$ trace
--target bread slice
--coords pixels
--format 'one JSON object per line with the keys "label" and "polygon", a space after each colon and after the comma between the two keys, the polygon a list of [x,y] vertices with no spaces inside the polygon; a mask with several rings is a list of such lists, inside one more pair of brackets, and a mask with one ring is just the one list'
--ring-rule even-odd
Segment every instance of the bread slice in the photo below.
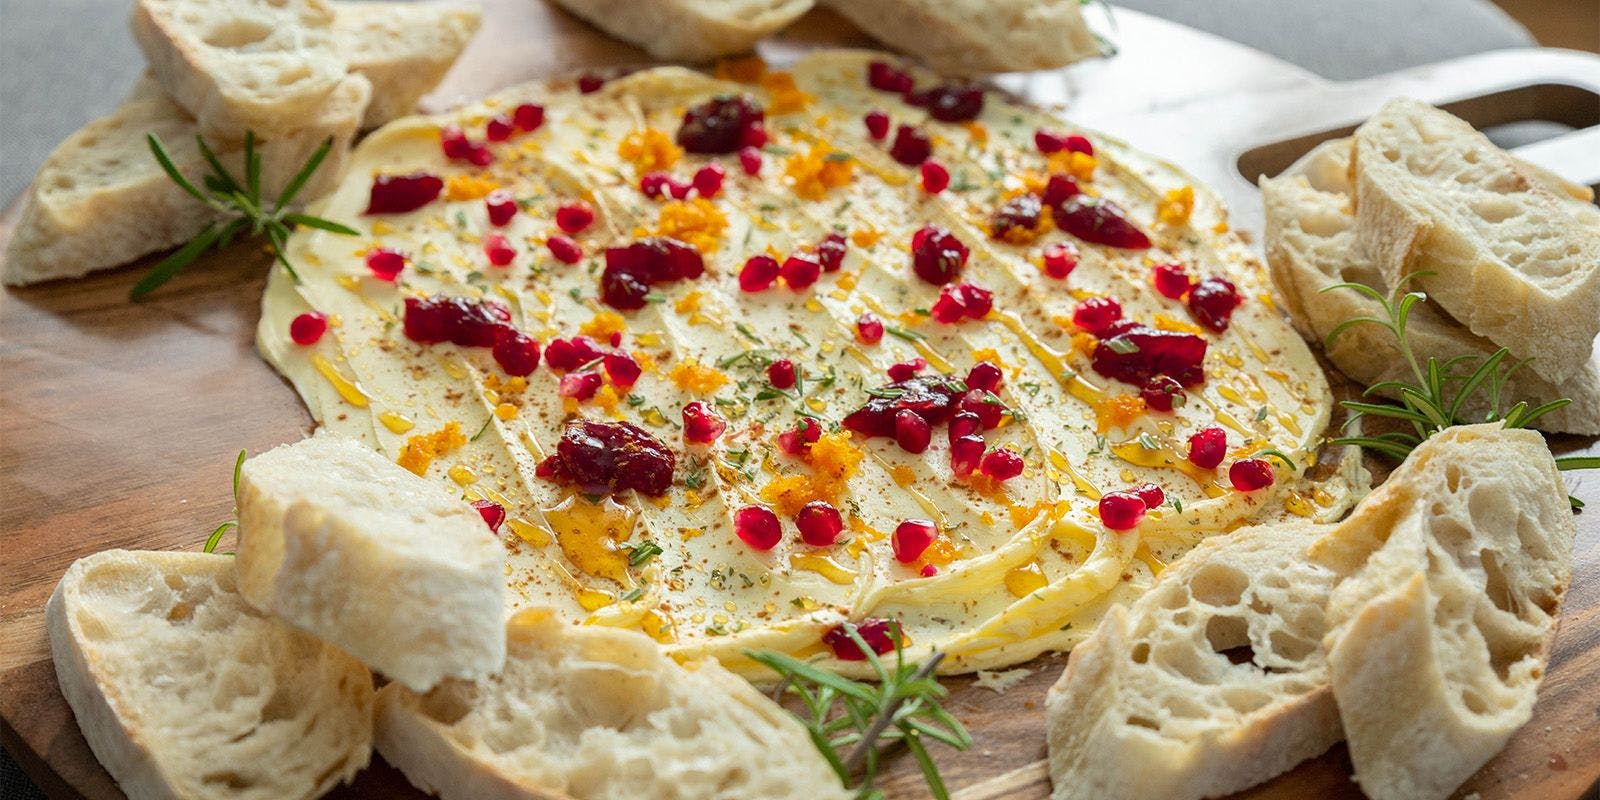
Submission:
{"label": "bread slice", "polygon": [[1341,735],[1320,641],[1325,632],[1323,606],[1338,577],[1330,570],[1307,562],[1303,551],[1331,526],[1299,521],[1292,524],[1251,527],[1208,539],[1161,574],[1151,589],[1126,608],[1113,607],[1090,636],[1074,648],[1066,668],[1045,699],[1052,800],[1142,798],[1186,800],[1225,795],[1255,785],[1327,750]]}
{"label": "bread slice", "polygon": [[679,665],[645,634],[622,629],[564,624],[542,609],[530,609],[512,618],[506,629],[509,660],[501,675],[477,682],[448,681],[423,696],[392,683],[379,693],[376,736],[380,753],[418,787],[447,800],[508,800],[515,798],[590,800],[747,800],[844,800],[855,795],[844,790],[796,718],[712,660]]}
{"label": "bread slice", "polygon": [[823,0],[826,5],[881,42],[915,58],[942,73],[960,75],[1051,69],[1103,54],[1101,44],[1084,21],[1079,0],[878,0],[869,3],[856,0]]}
{"label": "bread slice", "polygon": [[[1346,319],[1384,315],[1377,301],[1352,290],[1321,291],[1342,282],[1362,282],[1387,296],[1392,291],[1384,276],[1357,251],[1350,167],[1353,142],[1344,138],[1320,144],[1279,177],[1260,181],[1266,213],[1265,248],[1274,284],[1297,327],[1307,338],[1324,343],[1326,355],[1344,374],[1368,386],[1391,380],[1415,381],[1391,333],[1375,325],[1353,325],[1329,343],[1327,337]],[[1534,425],[1544,431],[1600,435],[1600,369],[1593,362],[1561,382],[1554,384],[1525,367],[1515,370],[1501,392],[1502,411],[1521,399],[1535,406],[1564,396],[1574,403],[1540,418]],[[1414,305],[1408,323],[1408,339],[1419,362],[1467,357],[1481,361],[1500,348],[1449,317],[1431,301]],[[1483,419],[1489,408],[1486,392],[1473,394],[1463,408],[1464,419]],[[1560,187],[1559,179],[1548,177],[1551,187]]]}
{"label": "bread slice", "polygon": [[314,117],[346,75],[347,67],[332,31],[334,12],[323,0],[136,0],[132,18],[133,32],[152,72],[164,89],[197,119],[209,139],[240,140],[248,129],[265,139],[290,133]]}
{"label": "bread slice", "polygon": [[1346,520],[1308,550],[1315,562],[1347,577],[1331,594],[1327,608],[1328,633],[1324,641],[1332,682],[1357,781],[1372,800],[1444,798],[1481,767],[1530,716],[1555,630],[1558,605],[1571,577],[1571,551],[1577,528],[1552,456],[1537,432],[1501,428],[1497,423],[1451,428],[1427,440]]}
{"label": "bread slice", "polygon": [[477,511],[439,485],[419,477],[355,440],[320,434],[249,459],[242,466],[239,490],[238,564],[240,593],[255,607],[276,614],[287,623],[337,644],[372,668],[415,689],[426,690],[447,676],[477,678],[498,670],[504,660],[504,549]]}
{"label": "bread slice", "polygon": [[1355,132],[1356,236],[1362,249],[1391,283],[1410,271],[1427,271],[1418,282],[1446,311],[1476,333],[1505,347],[1518,358],[1535,358],[1529,368],[1551,381],[1563,381],[1587,366],[1600,321],[1600,208],[1571,196],[1565,187],[1551,187],[1547,172],[1529,169],[1461,120],[1419,101],[1394,99]]}
{"label": "bread slice", "polygon": [[699,62],[750,51],[760,39],[785,27],[811,8],[814,0],[661,0],[657,2],[641,3],[634,0],[556,0],[557,4],[611,35],[640,47],[661,60]]}
{"label": "bread slice", "polygon": [[370,673],[361,664],[338,649],[255,612],[235,592],[232,557],[216,554],[111,550],[80,559],[67,570],[47,604],[46,616],[55,668],[63,692],[93,753],[131,800],[183,799],[292,800],[318,797],[365,766],[370,759],[374,694]]}
{"label": "bread slice", "polygon": [[367,78],[373,85],[372,100],[368,107],[361,127],[368,130],[414,112],[420,97],[437,86],[481,25],[481,12],[474,6],[453,2],[406,2],[333,2],[334,17],[332,32],[338,53],[347,61],[350,70]]}
{"label": "bread slice", "polygon": [[[1,279],[9,286],[73,277],[122,264],[190,240],[217,216],[211,210],[186,194],[165,175],[149,151],[145,136],[151,132],[159,138],[181,171],[197,183],[208,170],[195,142],[197,125],[148,75],[139,80],[128,97],[112,115],[93,121],[67,139],[49,155],[30,189],[8,247]],[[297,197],[310,201],[336,184],[371,91],[366,79],[352,75],[340,83],[326,105],[311,122],[286,136],[261,142],[263,196],[275,198],[321,143],[331,137],[334,144],[325,161]],[[235,143],[213,143],[220,159],[236,177],[244,175],[242,145]]]}

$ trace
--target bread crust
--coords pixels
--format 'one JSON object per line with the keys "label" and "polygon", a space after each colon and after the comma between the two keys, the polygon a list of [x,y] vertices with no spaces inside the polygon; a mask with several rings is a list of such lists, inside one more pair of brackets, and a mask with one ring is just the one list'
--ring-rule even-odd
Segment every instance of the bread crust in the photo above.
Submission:
{"label": "bread crust", "polygon": [[740,0],[736,3],[710,0],[664,0],[642,3],[631,0],[555,0],[563,8],[612,35],[642,48],[657,58],[674,61],[701,62],[750,51],[759,40],[785,27],[811,8],[814,0]]}
{"label": "bread crust", "polygon": [[414,112],[421,97],[439,84],[481,25],[481,11],[474,6],[448,0],[441,2],[391,0],[375,2],[331,2],[335,14],[331,32],[341,55],[347,60],[350,71],[368,78],[374,88],[362,122],[362,129],[372,129]]}
{"label": "bread crust", "polygon": [[823,0],[824,4],[844,16],[871,36],[945,74],[962,75],[1052,69],[1102,54],[1102,45],[1084,21],[1078,0],[994,0],[872,0]]}

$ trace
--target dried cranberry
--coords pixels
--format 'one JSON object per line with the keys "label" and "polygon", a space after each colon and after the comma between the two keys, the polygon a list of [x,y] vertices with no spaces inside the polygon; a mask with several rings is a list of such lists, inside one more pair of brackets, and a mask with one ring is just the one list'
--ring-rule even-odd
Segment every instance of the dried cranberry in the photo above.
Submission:
{"label": "dried cranberry", "polygon": [[837,233],[830,233],[821,240],[815,247],[815,253],[825,272],[834,272],[839,270],[848,251],[844,235]]}
{"label": "dried cranberry", "polygon": [[741,95],[727,95],[713,98],[686,110],[675,141],[688,152],[700,154],[729,154],[750,143],[744,141],[747,128],[760,125],[764,119],[764,111],[752,98]]}
{"label": "dried cranberry", "polygon": [[875,345],[881,341],[885,332],[885,327],[882,320],[869,312],[861,314],[856,323],[856,335],[858,340],[864,344]]}
{"label": "dried cranberry", "polygon": [[1154,375],[1140,388],[1140,396],[1148,408],[1163,412],[1172,412],[1174,407],[1183,405],[1186,400],[1186,394],[1182,385],[1172,377],[1165,375]]}
{"label": "dried cranberry", "polygon": [[1065,146],[1068,151],[1081,153],[1092,156],[1094,155],[1095,149],[1089,139],[1081,135],[1071,135],[1066,138]]}
{"label": "dried cranberry", "polygon": [[1209,426],[1191,435],[1187,441],[1188,459],[1194,465],[1204,469],[1214,469],[1224,460],[1227,450],[1226,432],[1218,426]]}
{"label": "dried cranberry", "polygon": [[990,223],[990,234],[993,239],[1006,240],[1014,232],[1029,234],[1037,228],[1043,209],[1040,197],[1032,194],[1022,194],[1008,200],[997,209]]}
{"label": "dried cranberry", "polygon": [[457,125],[445,125],[440,131],[441,150],[446,159],[457,160],[467,160],[475,146],[461,129]]}
{"label": "dried cranberry", "polygon": [[525,103],[516,107],[513,114],[513,119],[517,128],[524,132],[531,132],[537,130],[544,123],[545,110],[542,106],[530,103]]}
{"label": "dried cranberry", "polygon": [[1208,277],[1196,284],[1190,292],[1187,304],[1192,316],[1204,326],[1218,332],[1224,331],[1228,328],[1232,313],[1243,302],[1234,283],[1218,277]]}
{"label": "dried cranberry", "polygon": [[1076,267],[1079,261],[1080,254],[1076,247],[1068,242],[1058,242],[1047,246],[1042,253],[1042,261],[1045,274],[1050,277],[1058,280],[1067,278]]}
{"label": "dried cranberry", "polygon": [[815,500],[804,505],[796,516],[795,521],[802,539],[806,544],[819,547],[831,546],[836,542],[843,529],[842,517],[838,509],[825,501]]}
{"label": "dried cranberry", "polygon": [[1145,516],[1147,511],[1147,505],[1139,495],[1129,491],[1114,491],[1105,494],[1099,501],[1098,512],[1104,526],[1112,530],[1128,530],[1136,527]]}
{"label": "dried cranberry", "polygon": [[981,320],[993,309],[993,293],[970,283],[964,283],[944,286],[935,302],[930,309],[930,314],[936,321],[946,324],[952,324],[963,319]]}
{"label": "dried cranberry", "polygon": [[1011,450],[1002,448],[991,451],[984,456],[980,465],[980,472],[991,479],[1002,482],[1018,476],[1023,472],[1024,464],[1022,456]]}
{"label": "dried cranberry", "polygon": [[727,430],[727,423],[721,414],[709,405],[701,401],[692,401],[683,408],[682,413],[685,440],[692,443],[705,444],[713,442]]}
{"label": "dried cranberry", "polygon": [[643,429],[626,422],[598,422],[574,418],[566,424],[554,454],[539,464],[536,472],[540,477],[575,486],[586,492],[616,492],[632,489],[651,496],[663,495],[670,487],[675,466],[675,456],[665,445]]}
{"label": "dried cranberry", "polygon": [[604,351],[594,339],[579,335],[566,340],[560,339],[552,340],[546,349],[545,358],[550,367],[558,371],[569,371],[604,357]]}
{"label": "dried cranberry", "polygon": [[630,388],[635,384],[642,373],[642,368],[639,364],[631,355],[621,351],[608,353],[603,356],[603,365],[607,376],[614,386],[624,389]]}
{"label": "dried cranberry", "polygon": [[959,407],[962,412],[975,415],[979,420],[981,427],[985,430],[991,430],[999,426],[1007,408],[999,397],[991,392],[975,389],[971,389],[962,396]]}
{"label": "dried cranberry", "polygon": [[998,392],[1003,382],[1003,372],[998,366],[988,361],[980,361],[970,369],[965,381],[969,388],[987,392]]}
{"label": "dried cranberry", "polygon": [[505,522],[506,512],[504,507],[494,501],[483,499],[471,501],[469,505],[477,511],[491,532],[498,533],[501,525]]}
{"label": "dried cranberry", "polygon": [[369,251],[365,257],[365,264],[374,277],[387,281],[395,281],[400,272],[405,268],[406,260],[405,255],[392,250],[380,248]]}
{"label": "dried cranberry", "polygon": [[1272,485],[1275,481],[1275,471],[1269,461],[1252,458],[1237,461],[1229,468],[1229,479],[1235,489],[1246,492],[1255,491]]}
{"label": "dried cranberry", "polygon": [[1092,355],[1092,367],[1101,375],[1136,385],[1142,385],[1155,375],[1167,375],[1186,388],[1204,381],[1203,363],[1207,347],[1206,339],[1193,334],[1161,330],[1140,324],[1126,325],[1097,344]]}
{"label": "dried cranberry", "polygon": [[499,142],[509,139],[515,130],[514,121],[503,115],[491,118],[486,125],[486,137],[488,141]]}
{"label": "dried cranberry", "polygon": [[650,289],[649,284],[635,274],[611,270],[608,266],[602,273],[600,281],[601,298],[604,303],[619,310],[634,310],[642,308],[646,305]]}
{"label": "dried cranberry", "polygon": [[796,253],[789,256],[783,263],[780,269],[780,275],[791,290],[800,291],[809,287],[817,281],[821,274],[822,270],[821,264],[808,254]]}
{"label": "dried cranberry", "polygon": [[698,250],[691,245],[669,237],[655,236],[644,238],[626,246],[609,248],[605,252],[606,264],[601,276],[601,300],[614,308],[629,310],[644,307],[651,284],[698,278],[704,271],[704,261]]}
{"label": "dried cranberry", "polygon": [[1040,129],[1034,133],[1034,142],[1040,153],[1051,154],[1065,149],[1067,145],[1067,136]]}
{"label": "dried cranberry", "polygon": [[692,184],[696,192],[703,198],[713,198],[721,191],[726,174],[726,170],[718,164],[709,164],[696,171],[692,178]]}
{"label": "dried cranberry", "polygon": [[910,519],[899,524],[891,537],[891,545],[895,558],[902,563],[912,563],[920,557],[938,536],[938,530],[931,521],[919,519]]}
{"label": "dried cranberry", "polygon": [[381,175],[374,179],[369,196],[369,204],[364,213],[368,215],[377,214],[406,213],[423,207],[435,200],[443,190],[444,183],[439,177],[423,172],[417,172],[399,176]]}
{"label": "dried cranberry", "polygon": [[898,162],[907,166],[917,166],[929,158],[932,152],[932,142],[926,134],[910,126],[902,124],[897,128],[895,136],[890,148],[890,155]]}
{"label": "dried cranberry", "polygon": [[1191,289],[1191,281],[1183,265],[1178,263],[1165,263],[1152,266],[1152,283],[1158,292],[1165,297],[1172,299],[1182,298]]}
{"label": "dried cranberry", "polygon": [[867,82],[873,88],[882,91],[904,94],[912,91],[914,87],[913,79],[908,73],[882,61],[874,61],[869,63],[868,67]]}
{"label": "dried cranberry", "polygon": [[771,362],[767,367],[766,372],[769,383],[777,389],[789,389],[795,385],[797,377],[795,364],[789,359],[779,359]]}
{"label": "dried cranberry", "polygon": [[310,311],[296,316],[291,322],[289,328],[290,337],[298,345],[309,346],[318,342],[326,332],[328,325],[328,320],[325,314],[315,311]]}
{"label": "dried cranberry", "polygon": [[742,170],[748,176],[754,177],[759,175],[762,167],[763,159],[761,152],[757,147],[745,146],[739,150],[738,156]]}
{"label": "dried cranberry", "polygon": [[924,191],[930,194],[938,194],[948,187],[950,183],[950,173],[942,164],[930,158],[922,163],[919,169],[921,185]]}
{"label": "dried cranberry", "polygon": [[819,424],[813,419],[807,417],[801,419],[793,429],[779,434],[778,441],[779,445],[783,452],[796,456],[801,455],[808,451],[811,445],[819,440],[822,432]]}
{"label": "dried cranberry", "polygon": [[911,242],[912,267],[917,276],[929,284],[940,285],[948,283],[957,277],[968,260],[970,250],[956,236],[941,226],[929,223],[914,233]]}
{"label": "dried cranberry", "polygon": [[580,93],[585,94],[593,93],[599,90],[605,84],[605,79],[598,75],[591,73],[583,73],[577,80],[577,86]]}
{"label": "dried cranberry", "polygon": [[882,110],[874,109],[866,114],[863,119],[866,128],[871,138],[875,140],[881,140],[886,137],[891,123],[889,115]]}
{"label": "dried cranberry", "polygon": [[896,442],[902,450],[915,454],[924,452],[931,443],[932,429],[928,421],[914,411],[904,409],[896,412],[894,419]]}
{"label": "dried cranberry", "polygon": [[973,435],[967,435],[954,439],[950,442],[951,454],[951,468],[954,475],[959,478],[966,478],[979,469],[985,450],[985,444],[981,436]]}
{"label": "dried cranberry", "polygon": [[558,227],[564,232],[570,234],[577,234],[588,228],[593,222],[595,218],[595,212],[592,206],[582,201],[577,201],[561,205],[556,212],[555,219]]}
{"label": "dried cranberry", "polygon": [[1060,229],[1085,241],[1123,249],[1148,249],[1151,243],[1147,236],[1129,221],[1122,209],[1111,201],[1079,194],[1068,200],[1055,210],[1054,219]]}
{"label": "dried cranberry", "polygon": [[1072,317],[1074,325],[1097,336],[1101,335],[1113,323],[1122,318],[1123,310],[1120,304],[1115,298],[1104,296],[1097,296],[1086,299],[1077,306]]}
{"label": "dried cranberry", "polygon": [[505,236],[499,233],[491,233],[484,237],[483,244],[483,251],[490,264],[500,267],[508,266],[514,260],[516,252]]}
{"label": "dried cranberry", "polygon": [[549,238],[546,242],[547,248],[554,258],[563,263],[574,264],[582,259],[583,251],[576,241],[569,237],[561,235],[556,235]]}
{"label": "dried cranberry", "polygon": [[775,513],[767,507],[751,505],[738,509],[733,516],[734,531],[738,538],[754,549],[761,551],[768,551],[778,544],[782,537],[781,523]]}
{"label": "dried cranberry", "polygon": [[984,105],[984,92],[979,86],[948,84],[934,87],[921,92],[908,94],[904,99],[908,104],[926,108],[933,119],[946,122],[971,121],[980,115]]}
{"label": "dried cranberry", "polygon": [[503,189],[496,189],[488,194],[485,198],[485,206],[489,223],[496,227],[501,227],[509,223],[516,213],[518,209],[516,202],[509,192]]}
{"label": "dried cranberry", "polygon": [[925,358],[918,356],[906,362],[902,362],[891,365],[886,371],[891,381],[903,381],[914,377],[927,367],[927,362]]}
{"label": "dried cranberry", "polygon": [[978,415],[969,411],[960,411],[950,418],[947,430],[948,441],[953,442],[963,437],[980,435],[984,430],[982,418]]}
{"label": "dried cranberry", "polygon": [[534,372],[540,363],[541,351],[539,343],[531,337],[507,325],[499,330],[492,350],[492,354],[496,362],[506,374],[513,376],[526,376]]}
{"label": "dried cranberry", "polygon": [[919,376],[895,382],[871,392],[871,396],[863,406],[842,419],[843,427],[870,437],[892,437],[895,432],[895,414],[902,410],[912,410],[932,425],[937,425],[949,417],[956,409],[962,384],[944,376]]}
{"label": "dried cranberry", "polygon": [[750,293],[763,291],[770,287],[777,279],[781,271],[779,263],[768,255],[757,255],[749,258],[741,268],[738,278],[741,290]]}
{"label": "dried cranberry", "polygon": [[1165,502],[1164,490],[1156,484],[1147,482],[1133,487],[1128,490],[1138,496],[1148,509],[1155,509]]}
{"label": "dried cranberry", "polygon": [[[880,655],[893,651],[898,633],[898,624],[885,619],[868,618],[853,626],[857,635],[875,654]],[[867,656],[848,634],[844,623],[828,630],[822,637],[823,643],[829,646],[836,658],[846,661],[863,661]]]}
{"label": "dried cranberry", "polygon": [[603,384],[603,380],[599,373],[591,371],[569,373],[560,378],[558,388],[559,396],[566,399],[571,399],[581,402],[586,402],[596,394]]}
{"label": "dried cranberry", "polygon": [[436,343],[448,341],[463,347],[493,347],[502,329],[508,326],[511,316],[508,307],[492,300],[473,300],[461,297],[434,296],[426,298],[405,298],[403,328],[407,338],[420,343]]}

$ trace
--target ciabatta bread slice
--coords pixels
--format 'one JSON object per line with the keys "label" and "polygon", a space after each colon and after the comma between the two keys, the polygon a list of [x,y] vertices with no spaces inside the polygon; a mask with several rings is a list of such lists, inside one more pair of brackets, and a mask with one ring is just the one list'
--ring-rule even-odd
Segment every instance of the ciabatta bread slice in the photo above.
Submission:
{"label": "ciabatta bread slice", "polygon": [[357,441],[331,435],[318,435],[246,460],[241,470],[239,491],[238,564],[240,592],[250,604],[337,645],[389,678],[423,691],[447,677],[478,678],[498,670],[504,660],[504,549],[475,509],[434,482],[420,478]]}
{"label": "ciabatta bread slice", "polygon": [[437,86],[481,25],[481,13],[477,7],[455,2],[334,2],[332,32],[338,52],[347,62],[350,70],[367,78],[373,85],[372,97],[361,127],[370,129],[414,112],[420,97]]}
{"label": "ciabatta bread slice", "polygon": [[1206,540],[1160,575],[1153,587],[1126,608],[1112,608],[1090,636],[1072,650],[1066,669],[1046,697],[1046,719],[1053,800],[1104,800],[1156,798],[1188,800],[1231,794],[1271,778],[1320,753],[1339,740],[1341,731],[1320,643],[1325,632],[1323,606],[1338,577],[1332,571],[1307,561],[1304,549],[1330,527],[1306,522],[1246,528]]}
{"label": "ciabatta bread slice", "polygon": [[[1326,355],[1344,374],[1368,386],[1391,380],[1415,381],[1392,334],[1378,325],[1354,325],[1329,342],[1327,338],[1342,321],[1362,317],[1384,317],[1380,305],[1371,298],[1351,289],[1323,290],[1345,281],[1366,284],[1387,297],[1393,289],[1357,248],[1350,168],[1353,147],[1350,138],[1321,143],[1279,177],[1260,181],[1266,213],[1265,248],[1272,279],[1294,322],[1307,338],[1324,344]],[[1501,393],[1501,411],[1522,400],[1534,407],[1564,396],[1574,403],[1541,417],[1533,425],[1544,431],[1600,435],[1600,368],[1591,363],[1563,381],[1553,384],[1525,366],[1512,372]],[[1427,301],[1414,305],[1408,323],[1408,336],[1413,352],[1423,365],[1430,356],[1444,362],[1464,356],[1480,362],[1500,348],[1444,314],[1434,302]],[[1464,419],[1483,419],[1490,407],[1487,392],[1472,394],[1462,408]],[[1552,186],[1560,187],[1559,179],[1549,177]]]}
{"label": "ciabatta bread slice", "polygon": [[[91,122],[52,151],[30,188],[5,256],[2,281],[9,286],[73,277],[122,264],[190,240],[216,218],[214,212],[184,192],[165,175],[150,152],[145,135],[156,134],[180,171],[198,185],[208,169],[195,142],[196,122],[149,78],[143,77],[114,114]],[[327,104],[309,124],[285,136],[261,142],[263,198],[275,198],[322,142],[332,137],[333,146],[322,165],[297,196],[298,201],[311,200],[335,185],[367,103],[371,87],[363,77],[349,76],[336,89]],[[244,176],[242,144],[208,141],[234,176]]]}
{"label": "ciabatta bread slice", "polygon": [[1084,21],[1079,0],[878,0],[869,3],[856,0],[823,0],[825,4],[881,42],[915,58],[942,73],[960,75],[1051,69],[1102,54],[1102,45]]}
{"label": "ciabatta bread slice", "polygon": [[370,759],[374,692],[368,669],[337,648],[281,624],[249,607],[235,591],[232,557],[216,554],[109,550],[78,560],[67,570],[47,604],[46,615],[53,659],[61,688],[93,753],[131,800],[297,800],[319,797],[363,768]]}
{"label": "ciabatta bread slice", "polygon": [[698,62],[750,51],[760,39],[785,27],[811,8],[814,0],[659,0],[643,3],[632,0],[556,0],[557,4],[610,34],[642,48],[655,57],[665,60]]}
{"label": "ciabatta bread slice", "polygon": [[1356,235],[1362,248],[1391,283],[1407,272],[1426,271],[1418,283],[1456,320],[1520,358],[1534,358],[1529,368],[1551,381],[1563,381],[1587,366],[1600,323],[1600,208],[1571,196],[1569,184],[1554,188],[1543,170],[1530,170],[1463,121],[1414,99],[1394,99],[1355,132]]}
{"label": "ciabatta bread slice", "polygon": [[513,618],[507,627],[508,662],[502,674],[478,682],[447,681],[423,696],[392,683],[379,693],[376,736],[380,753],[415,785],[446,800],[554,799],[589,800],[844,800],[855,795],[844,790],[796,718],[713,660],[679,665],[650,638],[636,631],[561,623],[542,609],[530,609]]}
{"label": "ciabatta bread slice", "polygon": [[348,71],[332,31],[334,12],[324,0],[136,0],[131,27],[150,69],[162,87],[197,119],[209,139],[240,140],[248,129],[265,138],[287,134],[314,118]]}
{"label": "ciabatta bread slice", "polygon": [[1347,576],[1328,598],[1326,649],[1333,688],[1358,783],[1372,800],[1445,798],[1495,754],[1530,717],[1554,632],[1559,603],[1571,577],[1571,551],[1577,527],[1553,458],[1538,433],[1491,424],[1450,428],[1427,440],[1343,522],[1308,550],[1315,562]]}

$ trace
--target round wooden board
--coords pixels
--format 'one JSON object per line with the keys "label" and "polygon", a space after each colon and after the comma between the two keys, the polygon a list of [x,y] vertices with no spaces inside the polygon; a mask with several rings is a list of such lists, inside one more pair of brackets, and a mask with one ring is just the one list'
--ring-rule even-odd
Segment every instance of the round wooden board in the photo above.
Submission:
{"label": "round wooden board", "polygon": [[[126,292],[153,260],[83,279],[0,293],[0,617],[0,734],[6,747],[51,797],[106,800],[123,796],[91,755],[56,684],[43,627],[43,605],[59,576],[78,557],[107,548],[198,549],[215,524],[230,517],[229,473],[239,448],[257,453],[308,434],[312,422],[293,391],[254,353],[254,330],[269,259],[250,244],[207,256],[147,302],[130,305]],[[1600,777],[1600,694],[1593,690],[1600,666],[1600,482],[1593,474],[1572,480],[1574,492],[1588,501],[1574,555],[1575,576],[1533,720],[1459,794],[1484,798],[1574,798]],[[1043,694],[1059,673],[1066,656],[1045,656],[1027,664],[1028,677],[1002,695],[977,686],[967,677],[950,679],[950,709],[971,728],[977,744],[967,753],[937,752],[947,782],[957,798],[1046,798],[1050,789],[1044,769]],[[525,0],[492,0],[483,32],[432,102],[442,104],[523,80],[607,65],[636,64],[649,59],[542,4]],[[1132,12],[1118,12],[1124,54],[1102,69],[1145,78],[1153,94],[1172,92],[1171,74],[1149,54],[1223,47],[1218,40]],[[1358,797],[1342,746],[1240,798]],[[816,11],[783,36],[784,45],[870,44],[835,16]],[[332,795],[341,798],[423,798],[377,758],[372,768]],[[891,798],[924,797],[920,775],[910,758],[897,758],[886,783]],[[1551,441],[1557,451],[1597,450],[1594,441],[1557,437]],[[1235,47],[1228,66],[1260,65],[1262,57]],[[0,244],[9,239],[18,208],[0,214]],[[1262,79],[1242,69],[1235,82],[1242,89]],[[1301,79],[1287,70],[1279,83]]]}

